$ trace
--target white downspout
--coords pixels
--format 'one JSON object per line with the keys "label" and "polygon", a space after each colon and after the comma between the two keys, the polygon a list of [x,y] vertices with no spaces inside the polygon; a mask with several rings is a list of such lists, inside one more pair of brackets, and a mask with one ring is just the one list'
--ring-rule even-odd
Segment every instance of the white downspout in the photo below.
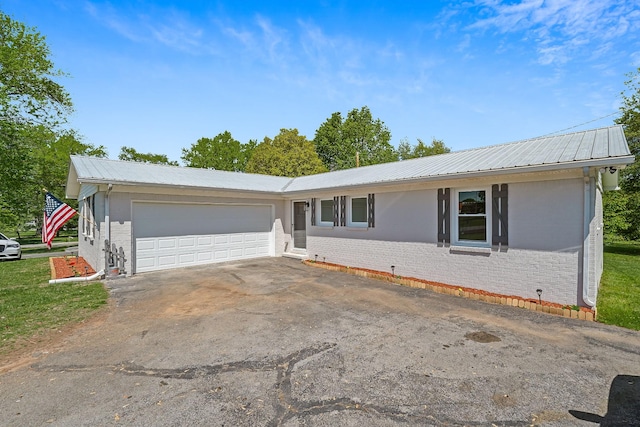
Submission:
{"label": "white downspout", "polygon": [[[113,185],[109,183],[105,195],[105,208],[104,206],[105,212],[105,239],[109,241],[109,244],[111,244],[110,233],[110,209],[109,204],[110,192],[112,191]],[[110,267],[106,264],[103,268],[107,269]]]}
{"label": "white downspout", "polygon": [[49,280],[49,284],[56,284],[74,282],[85,282],[95,280],[100,278],[105,275],[104,274],[104,270],[102,270],[91,276],[77,277],[76,277],[56,279]]}
{"label": "white downspout", "polygon": [[583,167],[584,187],[584,197],[583,220],[583,262],[582,287],[583,293],[582,298],[585,303],[591,307],[595,307],[596,303],[589,298],[590,277],[589,270],[590,229],[591,215],[591,181],[589,167]]}

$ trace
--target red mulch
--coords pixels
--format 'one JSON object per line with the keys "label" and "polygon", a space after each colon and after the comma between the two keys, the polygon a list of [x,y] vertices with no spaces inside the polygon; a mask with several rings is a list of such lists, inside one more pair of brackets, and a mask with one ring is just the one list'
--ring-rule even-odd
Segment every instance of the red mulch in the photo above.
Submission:
{"label": "red mulch", "polygon": [[71,256],[61,257],[50,258],[51,272],[51,278],[54,279],[89,276],[95,274],[95,270],[81,257]]}

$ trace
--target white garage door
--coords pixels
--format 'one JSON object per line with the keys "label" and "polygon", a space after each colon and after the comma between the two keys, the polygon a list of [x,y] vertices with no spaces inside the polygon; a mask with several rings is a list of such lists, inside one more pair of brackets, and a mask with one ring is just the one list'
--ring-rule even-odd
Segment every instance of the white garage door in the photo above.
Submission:
{"label": "white garage door", "polygon": [[274,239],[272,231],[271,206],[265,205],[223,205],[144,203],[133,203],[133,232],[135,244],[135,273],[203,264],[267,256],[273,254]]}

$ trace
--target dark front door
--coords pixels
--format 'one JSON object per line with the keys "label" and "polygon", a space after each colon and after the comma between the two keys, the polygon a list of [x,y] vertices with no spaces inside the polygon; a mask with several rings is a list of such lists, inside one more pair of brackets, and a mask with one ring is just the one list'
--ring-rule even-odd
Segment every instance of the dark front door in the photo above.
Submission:
{"label": "dark front door", "polygon": [[306,249],[306,202],[294,202],[293,209],[293,232],[294,248],[301,249]]}

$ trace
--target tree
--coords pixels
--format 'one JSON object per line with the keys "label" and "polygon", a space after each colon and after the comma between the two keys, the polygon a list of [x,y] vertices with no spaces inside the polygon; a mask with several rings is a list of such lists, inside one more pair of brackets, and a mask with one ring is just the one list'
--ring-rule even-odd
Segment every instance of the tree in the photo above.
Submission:
{"label": "tree", "polygon": [[[42,181],[43,175],[41,156],[44,151],[50,148],[48,144],[55,139],[57,126],[66,120],[67,115],[73,110],[69,94],[53,79],[66,75],[55,68],[50,58],[51,53],[44,37],[34,28],[28,27],[0,11],[0,206],[3,212],[0,218],[3,226],[15,226],[28,219],[33,219],[42,209],[42,187],[48,184]],[[64,161],[64,167],[68,167],[68,156]]]}
{"label": "tree", "polygon": [[636,156],[636,161],[622,170],[621,177],[621,186],[625,191],[640,192],[640,68],[634,73],[627,74],[628,79],[625,83],[627,89],[621,93],[622,99],[622,105],[620,108],[622,116],[614,121],[622,125],[628,142],[631,153]]}
{"label": "tree", "polygon": [[0,120],[16,123],[43,124],[53,125],[65,119],[66,115],[72,111],[72,103],[69,95],[62,86],[54,81],[55,77],[65,76],[61,71],[56,70],[50,58],[50,51],[44,37],[34,28],[28,27],[5,14],[0,11]]}
{"label": "tree", "polygon": [[446,146],[442,140],[432,139],[432,143],[429,145],[425,145],[423,141],[418,138],[418,143],[413,147],[405,137],[400,143],[398,147],[398,156],[400,160],[405,160],[447,153],[451,151],[449,147]]}
{"label": "tree", "polygon": [[368,107],[364,106],[359,110],[355,108],[349,112],[344,120],[339,112],[334,113],[320,126],[316,132],[314,140],[315,149],[325,166],[331,170],[336,170],[389,162],[398,160],[398,154],[390,143],[391,133],[380,119],[374,119]]}
{"label": "tree", "polygon": [[[8,171],[0,171],[0,203],[7,212],[1,220],[4,226],[16,227],[28,220],[40,220],[43,204],[43,188],[62,198],[64,194],[70,155],[84,155],[105,157],[107,153],[103,146],[97,147],[82,141],[75,131],[70,130],[55,132],[42,125],[34,126],[24,125],[17,127],[7,126],[12,132],[6,133],[7,128],[1,126],[7,122],[0,122],[0,151],[4,160],[16,162]],[[76,206],[74,201],[68,201],[72,208]]]}
{"label": "tree", "polygon": [[273,140],[267,137],[255,149],[252,156],[247,165],[246,172],[279,176],[298,177],[296,176],[310,175],[325,172],[326,169],[314,149],[313,145],[305,136],[299,135],[297,129],[281,129],[280,132]]}
{"label": "tree", "polygon": [[626,90],[621,93],[622,98],[621,115],[615,122],[622,125],[632,154],[635,155],[635,162],[621,171],[620,194],[612,194],[606,193],[603,199],[605,220],[609,221],[609,226],[604,230],[628,239],[640,239],[640,67],[634,73],[629,73],[625,82]]}
{"label": "tree", "polygon": [[257,144],[255,140],[251,140],[246,144],[242,144],[233,138],[230,132],[226,131],[212,138],[201,138],[188,149],[182,149],[182,154],[181,158],[188,167],[204,168],[231,171],[244,171],[249,160]]}
{"label": "tree", "polygon": [[141,153],[131,147],[123,146],[122,145],[120,154],[118,156],[119,160],[139,162],[144,163],[159,164],[175,166],[179,166],[178,161],[170,161],[167,156],[163,154],[145,153]]}

